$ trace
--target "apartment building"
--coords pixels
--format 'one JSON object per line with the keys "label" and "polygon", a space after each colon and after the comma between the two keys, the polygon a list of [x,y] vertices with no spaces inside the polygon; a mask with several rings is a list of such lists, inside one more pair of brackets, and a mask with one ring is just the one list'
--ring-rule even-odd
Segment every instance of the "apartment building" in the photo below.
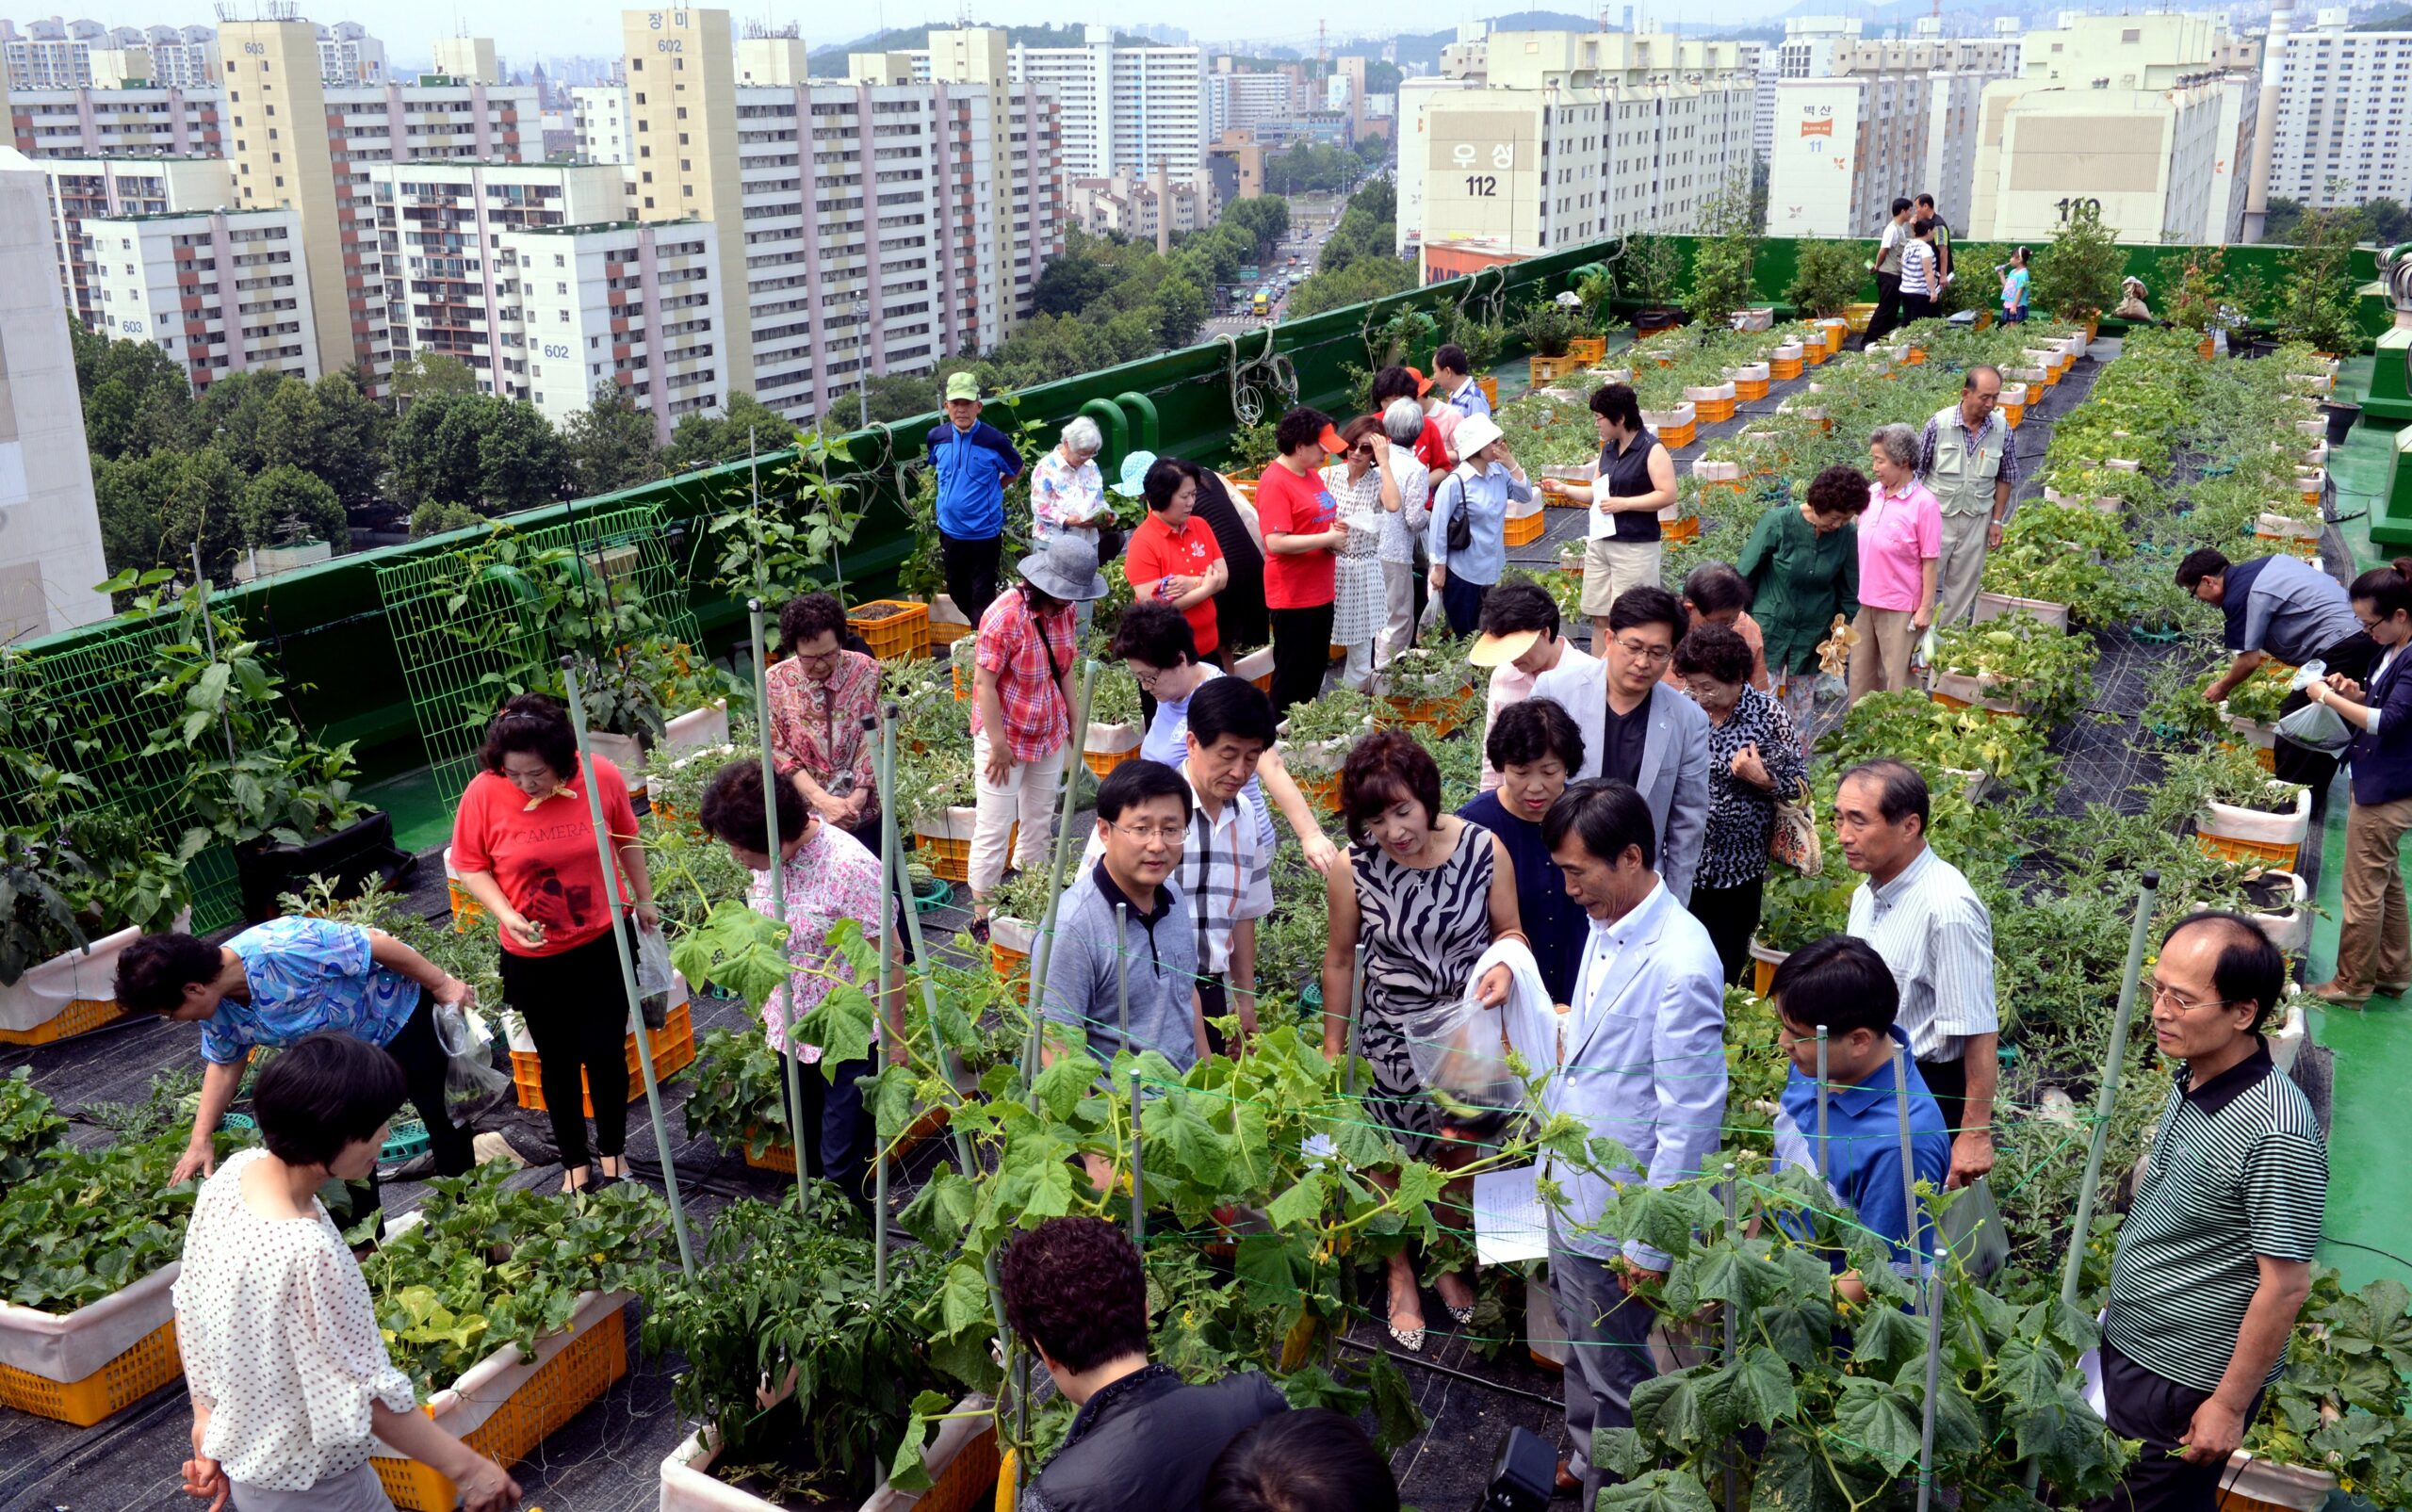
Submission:
{"label": "apartment building", "polygon": [[1768,232],[1779,236],[1871,236],[1889,217],[1892,199],[1932,192],[1947,221],[1960,228],[1970,214],[1978,127],[1986,85],[2018,75],[2020,44],[2015,40],[1920,38],[1878,41],[1833,40],[1817,56],[1828,74],[1778,79],[1774,143],[1769,157]]}
{"label": "apartment building", "polygon": [[718,227],[692,220],[534,227],[499,234],[500,251],[511,266],[524,356],[523,396],[559,428],[590,403],[596,386],[613,383],[654,418],[658,439],[666,441],[682,415],[722,410],[734,387],[722,347],[725,318],[719,284]]}
{"label": "apartment building", "polygon": [[1216,211],[1211,188],[1174,183],[1166,179],[1119,174],[1108,179],[1070,179],[1066,186],[1066,220],[1096,236],[1117,234],[1134,240],[1159,242],[1212,224]]}
{"label": "apartment building", "polygon": [[144,154],[217,155],[224,151],[220,129],[223,92],[215,88],[155,87],[114,89],[11,89],[15,148],[33,158]]}
{"label": "apartment building", "polygon": [[2277,85],[2275,122],[2265,172],[2268,194],[2320,207],[2353,206],[2381,196],[2412,201],[2412,156],[2406,153],[2406,115],[2412,105],[2412,31],[2353,31],[2345,8],[2319,9],[2312,29],[2281,33],[2273,26]]}
{"label": "apartment building", "polygon": [[[69,333],[57,315],[57,297],[48,276],[55,256],[43,209],[48,186],[38,166],[0,144],[0,642],[29,638],[106,619],[112,611],[107,596],[93,588],[107,576]],[[7,109],[8,88],[0,83],[0,114]]]}
{"label": "apartment building", "polygon": [[622,217],[623,179],[617,165],[567,165],[486,160],[410,160],[375,164],[367,170],[368,196],[375,208],[375,235],[387,351],[392,362],[443,355],[462,362],[476,374],[480,391],[512,398],[526,398],[527,371],[514,258],[503,247],[502,236],[518,231],[618,220]]}
{"label": "apartment building", "polygon": [[1442,81],[1401,92],[1400,254],[1418,257],[1426,281],[1586,241],[1632,233],[1693,231],[1717,196],[1749,181],[1756,82],[1755,60],[1746,69],[1736,43],[1688,41],[1661,33],[1508,32],[1444,49]]}
{"label": "apartment building", "polygon": [[2060,27],[2027,32],[2022,41],[2019,76],[1988,84],[1982,95],[1966,237],[2033,242],[2047,240],[2077,208],[2094,209],[2123,241],[2217,244],[2240,240],[2252,180],[2253,147],[2260,97],[2257,49],[2213,18],[2170,13],[2063,16]]}
{"label": "apartment building", "polygon": [[1249,130],[1262,122],[1286,118],[1296,111],[1295,80],[1290,73],[1232,72],[1230,58],[1218,58],[1216,69],[1204,76],[1204,94],[1207,140],[1221,140],[1227,132]]}
{"label": "apartment building", "polygon": [[66,22],[51,18],[29,22],[21,33],[12,22],[0,21],[0,58],[4,58],[10,91],[83,88],[92,84],[91,53],[111,46],[107,26],[87,20]]}
{"label": "apartment building", "polygon": [[150,56],[150,79],[154,85],[186,89],[205,89],[220,82],[222,68],[215,28],[194,24],[179,28],[155,24],[146,29],[144,44]]}
{"label": "apartment building", "polygon": [[491,38],[454,36],[436,38],[432,44],[433,73],[458,81],[497,85],[502,82],[495,43]]}
{"label": "apartment building", "polygon": [[34,160],[34,166],[47,176],[50,217],[61,288],[69,308],[90,329],[102,328],[85,222],[97,218],[128,218],[227,207],[232,202],[232,182],[225,160],[217,156],[128,155],[85,158],[56,157]]}
{"label": "apartment building", "polygon": [[331,27],[321,25],[315,28],[320,82],[328,87],[338,88],[385,82],[387,75],[385,46],[357,23],[346,22]]}
{"label": "apartment building", "polygon": [[89,219],[84,223],[100,334],[152,341],[183,365],[197,392],[226,372],[263,368],[314,381],[322,371],[309,327],[311,299],[300,216],[289,208],[254,210],[213,210]]}
{"label": "apartment building", "polygon": [[628,92],[623,85],[574,87],[570,91],[575,154],[579,161],[590,163],[634,161],[629,146]]}
{"label": "apartment building", "polygon": [[[1113,26],[1089,26],[1084,47],[1043,48],[1013,45],[1008,48],[1008,83],[1035,85],[1054,96],[1058,111],[1063,171],[1068,178],[1108,178],[1121,171],[1145,176],[1162,168],[1176,183],[1196,184],[1205,177],[1204,144],[1224,128],[1211,128],[1204,49],[1193,46],[1124,47],[1115,44]],[[961,49],[964,33],[933,31],[929,49],[909,51],[915,83],[946,76],[932,61],[952,49]],[[1288,102],[1289,81],[1282,78],[1282,99]]]}

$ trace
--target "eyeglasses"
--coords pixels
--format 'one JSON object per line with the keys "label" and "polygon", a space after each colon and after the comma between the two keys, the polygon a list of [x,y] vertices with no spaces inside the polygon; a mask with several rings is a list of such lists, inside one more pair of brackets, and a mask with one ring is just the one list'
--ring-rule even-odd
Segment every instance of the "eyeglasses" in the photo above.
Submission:
{"label": "eyeglasses", "polygon": [[1371,459],[1376,455],[1375,448],[1369,444],[1363,444],[1351,448],[1349,455],[1367,459]]}
{"label": "eyeglasses", "polygon": [[1178,846],[1185,840],[1186,826],[1128,826],[1114,822],[1110,827],[1132,837],[1144,845],[1161,842],[1169,845]]}
{"label": "eyeglasses", "polygon": [[1674,653],[1673,645],[1658,645],[1636,642],[1629,639],[1619,639],[1614,643],[1627,656],[1638,660],[1654,663],[1670,661]]}
{"label": "eyeglasses", "polygon": [[2166,1000],[2182,1012],[2192,1012],[2199,1009],[2225,1007],[2238,1000],[2229,999],[2196,1000],[2189,999],[2157,980],[2150,980],[2145,984],[2152,1002],[2157,1004]]}

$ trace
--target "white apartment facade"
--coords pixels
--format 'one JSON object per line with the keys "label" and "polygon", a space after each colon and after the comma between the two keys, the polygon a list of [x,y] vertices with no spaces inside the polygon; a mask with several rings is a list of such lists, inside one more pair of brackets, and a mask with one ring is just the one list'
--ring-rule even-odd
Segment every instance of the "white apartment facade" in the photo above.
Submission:
{"label": "white apartment facade", "polygon": [[232,203],[232,183],[224,158],[145,154],[82,158],[51,157],[32,161],[47,177],[50,216],[62,289],[68,307],[92,330],[102,328],[85,222],[95,218],[126,218],[224,207]]}
{"label": "white apartment facade", "polygon": [[356,23],[347,22],[332,26],[317,26],[317,45],[321,83],[331,89],[384,83],[388,75],[384,44]]}
{"label": "white apartment facade", "polygon": [[575,154],[579,161],[589,163],[627,163],[634,160],[629,146],[629,123],[628,92],[624,85],[573,87],[571,91]]}
{"label": "white apartment facade", "polygon": [[1970,212],[1979,126],[1985,86],[2018,74],[2019,43],[2014,41],[1924,38],[1906,41],[1837,41],[1822,55],[1831,73],[1778,80],[1773,149],[1769,154],[1768,234],[1788,236],[1854,237],[1873,236],[1889,217],[1892,199],[1931,192],[1947,222],[1962,230]]}
{"label": "white apartment facade", "polygon": [[2269,194],[2318,207],[2353,206],[2382,196],[2412,201],[2412,154],[2407,154],[2407,112],[2412,110],[2412,31],[2353,31],[2344,8],[2322,8],[2310,30],[2287,33],[2279,45],[2277,106],[2269,162],[2263,167]]}
{"label": "white apartment facade", "polygon": [[515,261],[502,244],[506,233],[620,219],[624,194],[622,172],[616,165],[562,165],[498,160],[412,160],[376,164],[367,170],[369,197],[374,205],[387,352],[392,362],[443,355],[462,362],[476,374],[480,391],[509,398],[526,398],[527,371]]}
{"label": "white apartment facade", "polygon": [[192,24],[180,28],[155,24],[145,31],[145,43],[151,60],[150,76],[155,86],[191,89],[212,87],[221,79],[221,64],[215,28]]}
{"label": "white apartment facade", "polygon": [[314,381],[321,372],[308,329],[311,301],[298,214],[288,208],[245,211],[217,210],[92,219],[83,224],[90,259],[100,334],[152,341],[183,365],[197,393],[225,372],[267,369]]}
{"label": "white apartment facade", "polygon": [[558,428],[589,405],[597,385],[614,384],[654,420],[658,439],[666,442],[681,415],[723,410],[733,388],[724,344],[716,226],[704,221],[653,221],[523,229],[500,234],[500,252],[512,266],[525,365],[520,394]]}
{"label": "white apartment facade", "polygon": [[1426,277],[1463,270],[1459,256],[1493,261],[1531,256],[1580,242],[1636,232],[1692,232],[1718,196],[1750,181],[1756,84],[1755,60],[1745,68],[1736,43],[1693,41],[1660,33],[1505,32],[1448,49],[1460,87],[1403,90],[1398,175],[1400,255],[1419,256]]}
{"label": "white apartment facade", "polygon": [[11,23],[0,22],[0,57],[5,58],[8,88],[12,93],[33,89],[76,89],[92,84],[91,56],[94,50],[111,47],[108,28],[98,23],[83,20],[68,23],[52,18],[30,22],[21,34]]}
{"label": "white apartment facade", "polygon": [[1099,236],[1116,233],[1134,240],[1149,241],[1211,226],[1216,215],[1210,184],[1201,187],[1121,174],[1108,179],[1072,179],[1066,184],[1065,213],[1067,221]]}
{"label": "white apartment facade", "polygon": [[1227,130],[1247,131],[1262,122],[1287,118],[1295,113],[1295,83],[1285,73],[1249,73],[1219,69],[1204,75],[1205,138],[1217,141]]}
{"label": "white apartment facade", "polygon": [[[1204,144],[1221,129],[1211,129],[1204,49],[1194,46],[1121,47],[1112,41],[1112,27],[1091,26],[1085,46],[1058,48],[1009,47],[1009,83],[1031,83],[1054,95],[1060,122],[1062,171],[1068,178],[1109,178],[1119,172],[1144,175],[1163,169],[1176,183],[1197,183],[1204,177]],[[932,54],[950,45],[944,34],[933,33],[931,49],[910,52],[916,83],[933,78]],[[1279,78],[1286,104],[1290,80],[1278,75],[1238,76]]]}
{"label": "white apartment facade", "polygon": [[14,146],[31,158],[135,154],[217,155],[224,152],[220,131],[222,92],[215,88],[154,87],[139,89],[97,89],[87,88],[10,90],[12,111],[22,121],[15,133]]}

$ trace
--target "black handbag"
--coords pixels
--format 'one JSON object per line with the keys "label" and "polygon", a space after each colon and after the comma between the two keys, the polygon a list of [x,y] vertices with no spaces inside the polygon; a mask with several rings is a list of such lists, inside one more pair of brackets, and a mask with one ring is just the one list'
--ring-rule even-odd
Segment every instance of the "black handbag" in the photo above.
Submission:
{"label": "black handbag", "polygon": [[1098,556],[1100,566],[1118,558],[1127,546],[1129,532],[1116,524],[1103,524],[1099,527],[1098,541]]}
{"label": "black handbag", "polygon": [[1455,505],[1443,505],[1447,512],[1447,522],[1444,538],[1447,548],[1453,553],[1467,550],[1471,545],[1471,516],[1464,508],[1464,492],[1461,475],[1453,474],[1443,488],[1454,487],[1456,491]]}

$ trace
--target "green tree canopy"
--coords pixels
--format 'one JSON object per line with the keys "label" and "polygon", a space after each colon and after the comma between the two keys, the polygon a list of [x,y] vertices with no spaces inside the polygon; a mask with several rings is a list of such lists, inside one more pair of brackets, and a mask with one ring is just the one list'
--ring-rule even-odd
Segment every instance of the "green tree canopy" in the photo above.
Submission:
{"label": "green tree canopy", "polygon": [[339,553],[350,546],[350,532],[344,509],[334,489],[317,475],[292,464],[282,464],[259,473],[244,489],[236,508],[245,545],[262,547],[310,540],[325,541]]}
{"label": "green tree canopy", "polygon": [[571,418],[562,437],[576,493],[581,496],[594,496],[652,481],[663,476],[663,460],[657,442],[653,415],[637,408],[628,394],[608,379],[596,385],[590,406]]}
{"label": "green tree canopy", "polygon": [[693,413],[681,417],[661,458],[666,471],[675,475],[746,459],[750,433],[754,454],[766,455],[797,445],[796,427],[749,392],[733,393],[720,416]]}
{"label": "green tree canopy", "polygon": [[98,458],[114,459],[185,445],[192,401],[191,391],[183,367],[162,349],[147,340],[111,339],[90,332],[68,317],[79,390],[82,394],[88,448]]}
{"label": "green tree canopy", "polygon": [[1333,272],[1318,272],[1300,283],[1291,295],[1286,310],[1292,320],[1404,291],[1415,285],[1415,268],[1403,259],[1388,256],[1362,256]]}
{"label": "green tree canopy", "polygon": [[236,502],[245,486],[241,474],[218,447],[205,446],[192,450],[164,448],[140,455],[99,462],[94,468],[94,485],[106,560],[112,573],[163,566],[189,571],[192,548],[198,544],[204,568],[213,577],[225,578],[246,542]]}

